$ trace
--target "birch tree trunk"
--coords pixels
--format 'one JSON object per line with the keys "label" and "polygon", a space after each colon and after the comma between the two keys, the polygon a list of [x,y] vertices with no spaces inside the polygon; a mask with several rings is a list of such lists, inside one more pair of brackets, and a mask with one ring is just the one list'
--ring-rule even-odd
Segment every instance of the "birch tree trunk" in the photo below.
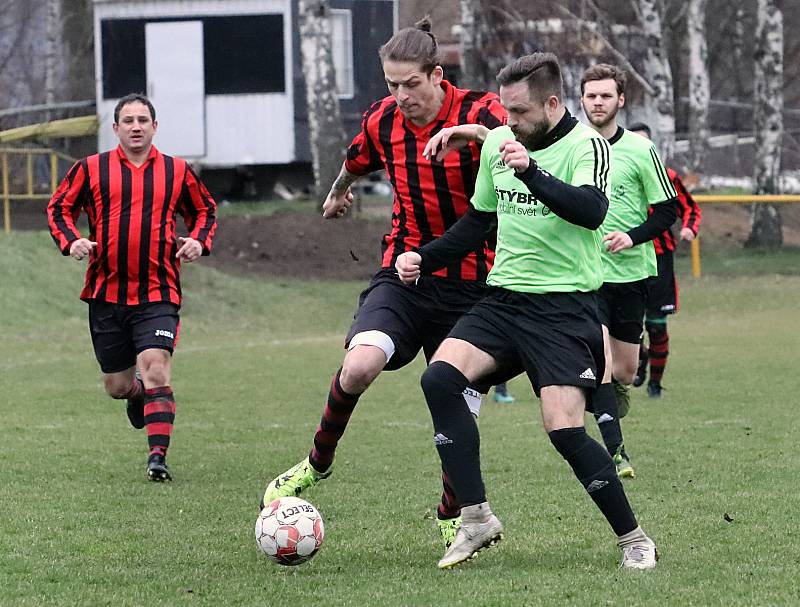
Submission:
{"label": "birch tree trunk", "polygon": [[316,193],[319,197],[324,196],[340,171],[346,143],[337,93],[332,51],[332,30],[330,18],[330,5],[328,0],[298,0],[300,43],[307,101],[311,151]]}
{"label": "birch tree trunk", "polygon": [[[781,154],[781,142],[783,131],[783,19],[776,0],[758,0],[758,12],[756,33],[755,70],[755,105],[754,120],[756,143],[755,178],[756,194],[775,194],[779,192],[778,182]],[[776,247],[782,245],[782,226],[779,211],[774,205],[754,204],[751,211],[751,231],[745,246],[761,246]]]}
{"label": "birch tree trunk", "polygon": [[645,77],[652,88],[652,103],[656,113],[656,134],[662,157],[667,162],[672,159],[675,139],[675,120],[674,97],[672,75],[663,28],[663,8],[659,0],[632,0],[642,26],[647,50],[644,62]]}
{"label": "birch tree trunk", "polygon": [[482,43],[479,34],[480,8],[481,0],[460,0],[461,22],[460,44],[461,48],[461,80],[460,84],[461,88],[474,89],[481,88],[480,83],[482,76],[480,67]]}
{"label": "birch tree trunk", "polygon": [[704,173],[704,166],[708,143],[708,134],[707,120],[710,97],[706,34],[705,24],[707,0],[690,0],[687,13],[687,23],[689,46],[689,125],[690,165],[693,172],[700,174]]}
{"label": "birch tree trunk", "polygon": [[[47,14],[46,29],[45,52],[45,103],[50,104],[55,103],[56,97],[56,86],[59,63],[59,56],[61,21],[61,0],[47,0]],[[50,112],[47,112],[47,119],[50,120]]]}

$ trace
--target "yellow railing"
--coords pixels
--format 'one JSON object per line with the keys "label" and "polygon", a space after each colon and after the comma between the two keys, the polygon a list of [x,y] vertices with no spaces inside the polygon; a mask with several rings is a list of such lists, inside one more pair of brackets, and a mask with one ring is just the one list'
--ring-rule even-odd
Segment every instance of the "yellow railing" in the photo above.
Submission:
{"label": "yellow railing", "polygon": [[[707,194],[703,195],[693,195],[694,200],[702,205],[711,204],[741,204],[764,203],[772,204],[777,203],[800,203],[800,195],[722,195]],[[701,276],[700,236],[691,241],[691,259],[692,273],[693,277],[697,278]]]}
{"label": "yellow railing", "polygon": [[[67,156],[51,149],[31,148],[20,148],[0,147],[0,167],[2,171],[2,191],[0,195],[2,197],[4,229],[5,233],[11,233],[11,200],[49,200],[58,185],[58,159],[62,158],[69,161],[74,161]],[[34,168],[33,157],[37,155],[48,155],[50,160],[50,192],[37,194],[34,185]],[[26,171],[26,187],[24,192],[12,192],[10,188],[10,178],[9,157],[24,156]]]}

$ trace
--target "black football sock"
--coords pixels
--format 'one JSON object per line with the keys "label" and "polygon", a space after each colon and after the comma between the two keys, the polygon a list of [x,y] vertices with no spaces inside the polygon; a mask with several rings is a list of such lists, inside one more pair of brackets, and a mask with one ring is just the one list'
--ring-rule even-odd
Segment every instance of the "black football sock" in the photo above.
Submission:
{"label": "black football sock", "polygon": [[638,526],[613,462],[603,447],[589,436],[583,427],[574,427],[555,430],[548,433],[550,440],[561,455],[571,466],[576,476],[610,524],[617,536],[621,536],[633,530]]}
{"label": "black football sock", "polygon": [[618,413],[618,408],[616,395],[613,387],[611,383],[605,383],[600,385],[593,395],[593,412],[602,436],[606,448],[611,456],[615,455],[623,444],[623,438]]}
{"label": "black football sock", "polygon": [[462,393],[468,384],[467,378],[457,369],[445,361],[436,361],[427,368],[422,377],[421,383],[432,417],[434,428],[434,441],[447,477],[451,484],[458,500],[463,507],[486,502],[485,491],[481,476],[479,451],[480,447],[480,438],[476,422],[467,405]]}

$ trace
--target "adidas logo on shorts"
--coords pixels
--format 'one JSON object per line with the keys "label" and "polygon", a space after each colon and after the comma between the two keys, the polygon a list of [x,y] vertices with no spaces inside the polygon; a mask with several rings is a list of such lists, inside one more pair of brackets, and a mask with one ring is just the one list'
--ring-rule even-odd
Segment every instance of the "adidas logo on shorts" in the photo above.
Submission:
{"label": "adidas logo on shorts", "polygon": [[592,380],[596,380],[596,377],[591,368],[588,368],[578,376],[580,377],[578,378]]}

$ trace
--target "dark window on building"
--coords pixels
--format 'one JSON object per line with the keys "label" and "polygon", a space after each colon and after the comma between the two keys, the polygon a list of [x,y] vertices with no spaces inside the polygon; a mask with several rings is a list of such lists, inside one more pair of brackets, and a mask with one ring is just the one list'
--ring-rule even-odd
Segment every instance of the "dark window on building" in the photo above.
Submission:
{"label": "dark window on building", "polygon": [[284,92],[285,88],[283,15],[278,14],[264,15],[241,15],[226,17],[204,17],[204,34],[205,86],[206,94],[222,94]]}
{"label": "dark window on building", "polygon": [[282,14],[211,17],[188,16],[184,18],[124,19],[109,19],[101,21],[101,33],[104,99],[116,99],[132,92],[147,93],[145,25],[149,22],[181,21],[202,19],[203,25],[205,94],[229,94],[285,92],[284,45],[284,27]]}
{"label": "dark window on building", "polygon": [[146,93],[145,20],[132,20],[114,19],[102,21],[101,28],[103,79],[103,98],[108,99],[116,99],[131,93]]}

